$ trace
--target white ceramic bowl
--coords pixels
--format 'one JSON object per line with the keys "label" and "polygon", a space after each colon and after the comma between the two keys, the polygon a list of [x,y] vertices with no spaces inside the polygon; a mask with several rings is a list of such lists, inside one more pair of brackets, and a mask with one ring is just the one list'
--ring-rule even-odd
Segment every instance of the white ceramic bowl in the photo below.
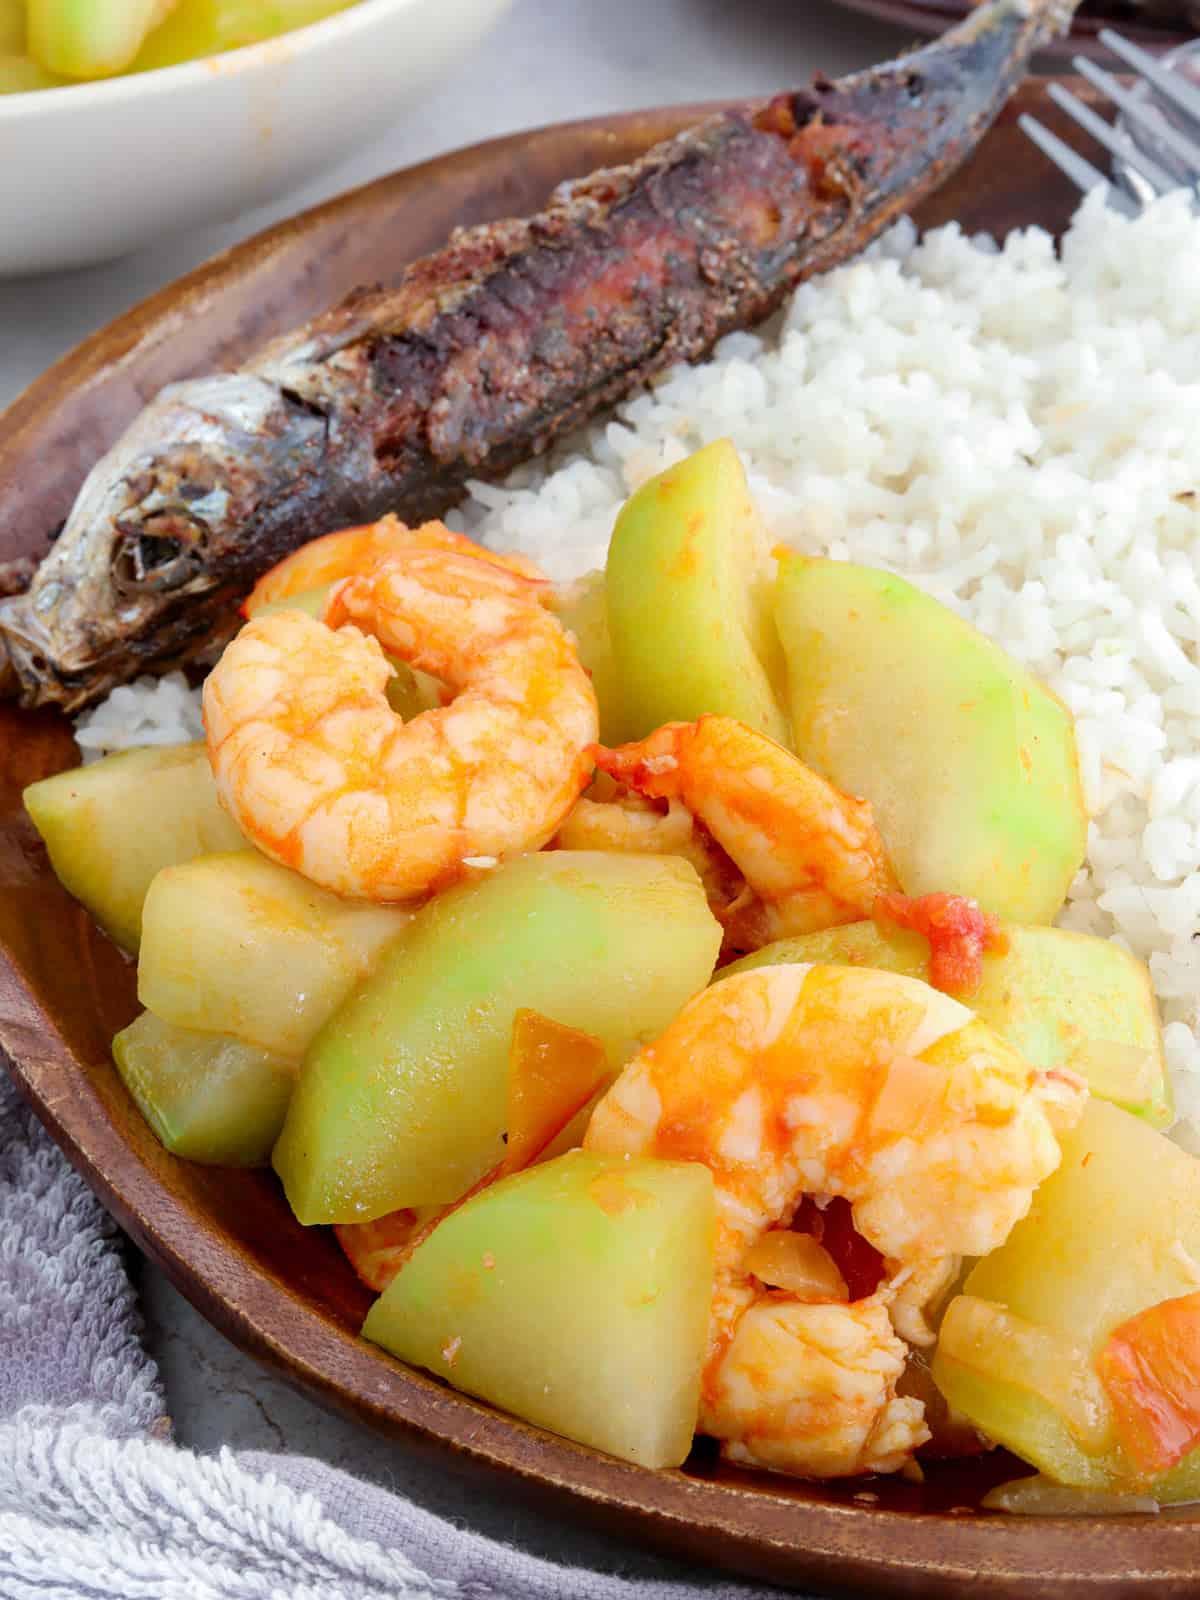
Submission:
{"label": "white ceramic bowl", "polygon": [[282,195],[335,164],[402,115],[408,99],[482,33],[511,0],[363,0],[343,13],[268,42],[158,71],[0,98],[0,277],[109,260],[174,230],[229,218]]}

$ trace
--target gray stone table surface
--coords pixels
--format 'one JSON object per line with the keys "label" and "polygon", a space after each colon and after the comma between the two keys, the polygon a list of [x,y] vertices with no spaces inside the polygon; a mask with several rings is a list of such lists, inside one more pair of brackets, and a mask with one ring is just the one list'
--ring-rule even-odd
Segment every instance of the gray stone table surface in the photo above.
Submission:
{"label": "gray stone table surface", "polygon": [[[740,95],[797,85],[818,68],[832,75],[891,56],[907,41],[896,29],[865,21],[825,0],[518,0],[504,20],[422,100],[407,108],[391,133],[326,178],[280,203],[219,227],[176,235],[118,263],[68,273],[0,283],[0,408],[54,359],[131,304],[224,247],[303,207],[388,171],[482,139],[555,121],[661,103]],[[402,1448],[324,1410],[265,1373],[206,1324],[153,1267],[130,1254],[142,1289],[151,1347],[163,1372],[178,1441],[204,1451],[230,1446],[305,1452],[412,1496],[433,1509],[562,1561],[650,1573],[668,1570],[605,1539],[553,1521],[448,1473],[409,1459]]]}

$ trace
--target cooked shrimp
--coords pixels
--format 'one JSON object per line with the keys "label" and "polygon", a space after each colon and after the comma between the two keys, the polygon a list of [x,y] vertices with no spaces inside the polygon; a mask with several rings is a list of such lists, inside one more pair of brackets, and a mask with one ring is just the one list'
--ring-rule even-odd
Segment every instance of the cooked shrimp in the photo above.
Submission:
{"label": "cooked shrimp", "polygon": [[[246,623],[205,682],[204,711],[210,757],[220,800],[264,852],[337,893],[380,901],[406,900],[449,883],[478,857],[490,862],[541,847],[552,836],[591,776],[597,713],[594,691],[563,628],[529,593],[529,580],[471,556],[446,551],[418,550],[392,557],[335,588],[322,623],[290,609]],[[455,690],[451,703],[402,723],[384,696],[390,671],[383,649]]]}
{"label": "cooked shrimp", "polygon": [[879,894],[896,888],[868,802],[846,796],[765,735],[725,716],[706,716],[694,723],[669,723],[641,741],[596,754],[600,768],[642,795],[679,801],[698,819],[741,871],[754,899],[743,898],[724,910],[715,906],[736,949],[751,950],[771,941],[866,918]]}
{"label": "cooked shrimp", "polygon": [[726,1353],[706,1382],[702,1430],[722,1440],[722,1454],[733,1462],[822,1479],[899,1470],[929,1437],[920,1400],[896,1395],[896,1386],[906,1366],[906,1348],[893,1331],[883,1299],[876,1296],[852,1304],[799,1302],[769,1294],[752,1302],[734,1325]]}
{"label": "cooked shrimp", "polygon": [[400,1208],[366,1223],[334,1224],[334,1233],[356,1275],[365,1286],[380,1294],[387,1287],[411,1254],[418,1236],[433,1217],[441,1215],[441,1207]]}
{"label": "cooked shrimp", "polygon": [[[715,1289],[699,1426],[720,1440],[728,1458],[803,1475],[840,1476],[898,1470],[928,1436],[921,1401],[895,1392],[907,1355],[895,1318],[920,1331],[917,1298],[940,1294],[960,1254],[982,1255],[1001,1244],[1029,1207],[1034,1189],[1060,1162],[1056,1131],[1074,1124],[1087,1093],[1073,1074],[1036,1071],[958,1002],[914,980],[870,969],[784,965],[734,975],[694,998],[660,1038],[632,1061],[593,1113],[585,1148],[702,1162],[715,1174],[718,1213]],[[875,1293],[848,1305],[840,1296],[765,1288],[751,1264],[761,1265],[763,1237],[790,1224],[806,1195],[845,1197],[859,1233],[885,1258],[885,1278]]]}
{"label": "cooked shrimp", "polygon": [[323,589],[343,579],[368,572],[380,560],[415,549],[436,549],[475,557],[544,585],[547,599],[551,592],[547,578],[533,562],[518,555],[499,555],[434,520],[412,529],[390,514],[376,523],[339,530],[304,544],[261,577],[242,608],[248,618],[266,607],[298,594]]}

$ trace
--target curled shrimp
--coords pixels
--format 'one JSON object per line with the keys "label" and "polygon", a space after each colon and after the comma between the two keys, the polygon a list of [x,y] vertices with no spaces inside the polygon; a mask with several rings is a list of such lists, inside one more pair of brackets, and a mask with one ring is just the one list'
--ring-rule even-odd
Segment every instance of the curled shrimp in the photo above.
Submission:
{"label": "curled shrimp", "polygon": [[755,949],[771,941],[869,917],[877,896],[896,888],[868,802],[844,795],[769,737],[730,717],[711,715],[692,723],[669,723],[639,742],[597,752],[599,768],[643,796],[682,803],[739,869],[749,893],[714,909],[726,927],[728,945],[741,950]]}
{"label": "curled shrimp", "polygon": [[[635,1057],[594,1111],[584,1142],[586,1149],[702,1162],[713,1171],[717,1197],[716,1276],[699,1424],[731,1460],[802,1475],[839,1476],[899,1470],[928,1437],[922,1402],[896,1393],[909,1354],[898,1324],[919,1333],[919,1309],[944,1290],[962,1254],[981,1255],[1000,1245],[1029,1207],[1035,1187],[1060,1164],[1056,1133],[1078,1120],[1087,1092],[1073,1074],[1036,1071],[957,1001],[914,980],[867,969],[793,964],[735,974],[695,997],[656,1042]],[[811,1272],[815,1241],[806,1240],[810,1289],[800,1293],[762,1264],[764,1239],[776,1246],[807,1196],[847,1199],[857,1232],[884,1257],[884,1279],[873,1294],[849,1303],[835,1271]]]}
{"label": "curled shrimp", "polygon": [[[540,847],[552,836],[591,776],[590,747],[598,732],[595,694],[564,629],[539,603],[539,582],[484,560],[445,549],[416,549],[388,557],[334,588],[322,622],[290,609],[253,618],[229,645],[204,686],[204,714],[211,763],[221,802],[263,852],[337,893],[379,901],[407,900],[452,882],[478,857],[489,863]],[[391,670],[383,650],[450,686],[456,698],[405,723],[390,709],[385,692]]]}
{"label": "curled shrimp", "polygon": [[341,580],[370,571],[379,561],[417,549],[436,550],[472,556],[536,582],[545,583],[544,575],[534,562],[522,556],[497,554],[435,520],[411,529],[390,513],[375,523],[339,530],[302,545],[260,578],[244,604],[243,615],[251,618],[269,605],[274,606],[297,595],[325,589]]}

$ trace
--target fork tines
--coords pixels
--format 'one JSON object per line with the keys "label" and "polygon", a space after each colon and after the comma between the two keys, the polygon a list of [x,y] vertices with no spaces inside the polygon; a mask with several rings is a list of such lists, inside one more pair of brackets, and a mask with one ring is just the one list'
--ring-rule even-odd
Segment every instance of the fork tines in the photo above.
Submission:
{"label": "fork tines", "polygon": [[[1200,90],[1183,75],[1163,66],[1155,57],[1108,28],[1098,35],[1102,43],[1141,78],[1144,88],[1140,93],[1086,58],[1077,55],[1073,63],[1078,73],[1096,88],[1122,113],[1125,126],[1112,125],[1059,83],[1049,85],[1048,96],[1065,114],[1115,157],[1137,199],[1112,185],[1107,175],[1030,114],[1020,117],[1020,128],[1083,193],[1107,185],[1110,203],[1127,214],[1135,214],[1141,204],[1190,182],[1194,188],[1200,178]],[[1169,154],[1179,166],[1173,173],[1130,135],[1135,128],[1161,157]]]}

